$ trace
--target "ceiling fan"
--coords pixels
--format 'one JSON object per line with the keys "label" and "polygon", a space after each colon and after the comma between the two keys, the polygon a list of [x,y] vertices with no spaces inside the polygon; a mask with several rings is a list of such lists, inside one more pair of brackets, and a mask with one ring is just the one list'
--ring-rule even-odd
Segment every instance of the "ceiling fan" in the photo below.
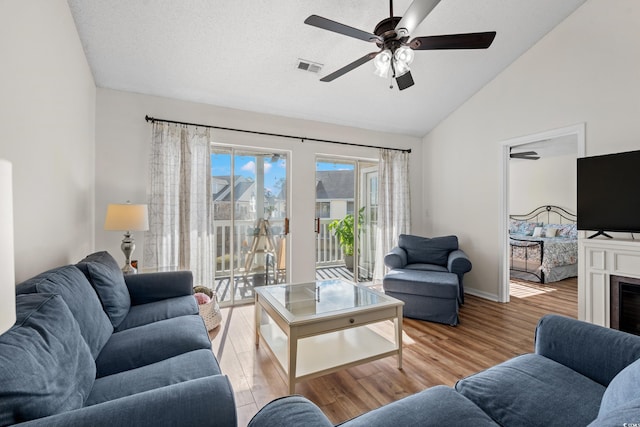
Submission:
{"label": "ceiling fan", "polygon": [[537,160],[541,158],[539,157],[537,152],[533,151],[526,151],[524,152],[514,153],[510,153],[510,158],[516,159],[533,160]]}
{"label": "ceiling fan", "polygon": [[372,33],[357,29],[317,15],[311,15],[304,21],[306,24],[376,44],[380,50],[376,52],[369,53],[321,79],[324,82],[329,82],[366,63],[373,59],[376,67],[376,74],[382,77],[394,77],[400,90],[406,89],[414,84],[409,67],[415,50],[472,49],[486,49],[491,45],[495,37],[496,32],[485,32],[416,37],[410,40],[411,34],[426,17],[436,6],[441,0],[414,0],[402,17],[396,17],[393,13],[393,1],[390,0],[390,17],[379,22]]}

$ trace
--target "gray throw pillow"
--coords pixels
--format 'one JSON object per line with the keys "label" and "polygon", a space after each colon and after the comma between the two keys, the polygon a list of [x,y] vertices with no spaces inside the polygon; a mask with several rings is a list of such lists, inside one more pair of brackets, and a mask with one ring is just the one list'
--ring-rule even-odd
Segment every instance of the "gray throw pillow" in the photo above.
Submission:
{"label": "gray throw pillow", "polygon": [[634,400],[640,399],[640,389],[637,384],[640,384],[640,358],[636,361],[629,365],[617,374],[609,384],[602,398],[598,416],[603,416],[610,412],[614,412],[620,407]]}
{"label": "gray throw pillow", "polygon": [[68,265],[50,270],[40,274],[16,286],[16,294],[37,293],[60,294],[78,323],[82,335],[95,359],[111,336],[114,329],[107,315],[104,311],[98,296],[85,276],[76,266]]}
{"label": "gray throw pillow", "polygon": [[85,275],[95,290],[99,297],[103,307],[111,322],[114,328],[119,326],[129,312],[131,305],[131,298],[121,270],[114,258],[107,251],[103,251],[89,255],[76,265]]}
{"label": "gray throw pillow", "polygon": [[455,235],[431,238],[418,236],[401,234],[399,238],[398,246],[404,249],[407,253],[407,264],[414,264],[418,263],[425,264],[433,264],[443,266],[447,265],[449,253],[458,249],[458,240]]}
{"label": "gray throw pillow", "polygon": [[77,322],[60,295],[37,293],[16,295],[16,324],[8,331],[0,336],[0,425],[10,425],[81,408],[92,389],[96,373],[95,363],[88,347],[82,336]]}

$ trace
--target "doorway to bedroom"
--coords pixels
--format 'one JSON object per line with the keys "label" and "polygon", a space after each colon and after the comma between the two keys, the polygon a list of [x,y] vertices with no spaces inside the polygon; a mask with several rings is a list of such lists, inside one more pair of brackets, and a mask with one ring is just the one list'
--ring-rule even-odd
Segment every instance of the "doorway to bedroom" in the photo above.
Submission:
{"label": "doorway to bedroom", "polygon": [[577,284],[577,232],[575,227],[576,215],[576,158],[584,156],[584,124],[504,141],[503,146],[503,164],[502,219],[501,228],[502,242],[500,302],[508,302],[510,298],[536,294],[554,290],[554,284],[564,284],[563,280],[569,280],[568,287]]}

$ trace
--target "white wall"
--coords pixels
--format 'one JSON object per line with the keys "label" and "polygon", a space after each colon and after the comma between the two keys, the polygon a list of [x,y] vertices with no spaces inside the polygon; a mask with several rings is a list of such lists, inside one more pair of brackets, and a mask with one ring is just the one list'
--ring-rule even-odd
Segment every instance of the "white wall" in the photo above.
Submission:
{"label": "white wall", "polygon": [[586,155],[591,155],[640,149],[640,54],[640,2],[633,0],[589,0],[513,64],[425,137],[423,150],[425,171],[423,195],[428,232],[435,234],[455,233],[472,260],[473,270],[465,278],[465,288],[484,296],[497,298],[499,284],[501,172],[501,141],[517,137],[586,122]]}
{"label": "white wall", "polygon": [[[151,125],[144,120],[145,115],[165,119],[251,130],[388,147],[411,148],[411,182],[415,196],[412,205],[414,230],[423,230],[421,198],[422,168],[421,140],[414,137],[383,133],[316,122],[255,113],[106,89],[97,89],[96,126],[96,250],[109,250],[120,262],[124,259],[119,247],[122,236],[115,232],[106,232],[102,229],[107,204],[114,202],[145,202],[146,196]],[[315,215],[315,155],[333,155],[354,156],[366,159],[378,159],[377,150],[339,145],[316,143],[226,131],[211,130],[215,140],[219,143],[287,150],[291,153],[291,181],[289,198],[291,202],[290,226],[291,236],[290,253],[295,254],[295,263],[291,264],[292,281],[313,280],[315,263],[313,219]],[[143,233],[135,233],[137,247],[133,257],[142,261],[144,241]]]}
{"label": "white wall", "polygon": [[561,207],[572,213],[576,213],[576,177],[577,169],[576,154],[559,156],[543,157],[535,161],[527,160],[510,160],[509,165],[509,214],[525,214],[543,205],[553,205]]}
{"label": "white wall", "polygon": [[76,262],[93,249],[94,237],[94,186],[95,86],[67,3],[63,0],[1,0],[0,5],[0,115],[0,157],[13,162],[15,248],[16,280],[21,281],[51,267]]}

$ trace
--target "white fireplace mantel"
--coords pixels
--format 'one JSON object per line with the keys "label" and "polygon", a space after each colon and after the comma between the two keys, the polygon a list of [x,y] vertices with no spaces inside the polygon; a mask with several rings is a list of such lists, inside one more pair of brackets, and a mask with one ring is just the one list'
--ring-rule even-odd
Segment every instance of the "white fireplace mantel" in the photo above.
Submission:
{"label": "white fireplace mantel", "polygon": [[579,272],[578,277],[578,318],[601,326],[610,327],[610,276],[615,275],[636,278],[640,278],[640,240],[611,239],[607,238],[586,239],[580,238],[578,246],[579,250],[578,255]]}

